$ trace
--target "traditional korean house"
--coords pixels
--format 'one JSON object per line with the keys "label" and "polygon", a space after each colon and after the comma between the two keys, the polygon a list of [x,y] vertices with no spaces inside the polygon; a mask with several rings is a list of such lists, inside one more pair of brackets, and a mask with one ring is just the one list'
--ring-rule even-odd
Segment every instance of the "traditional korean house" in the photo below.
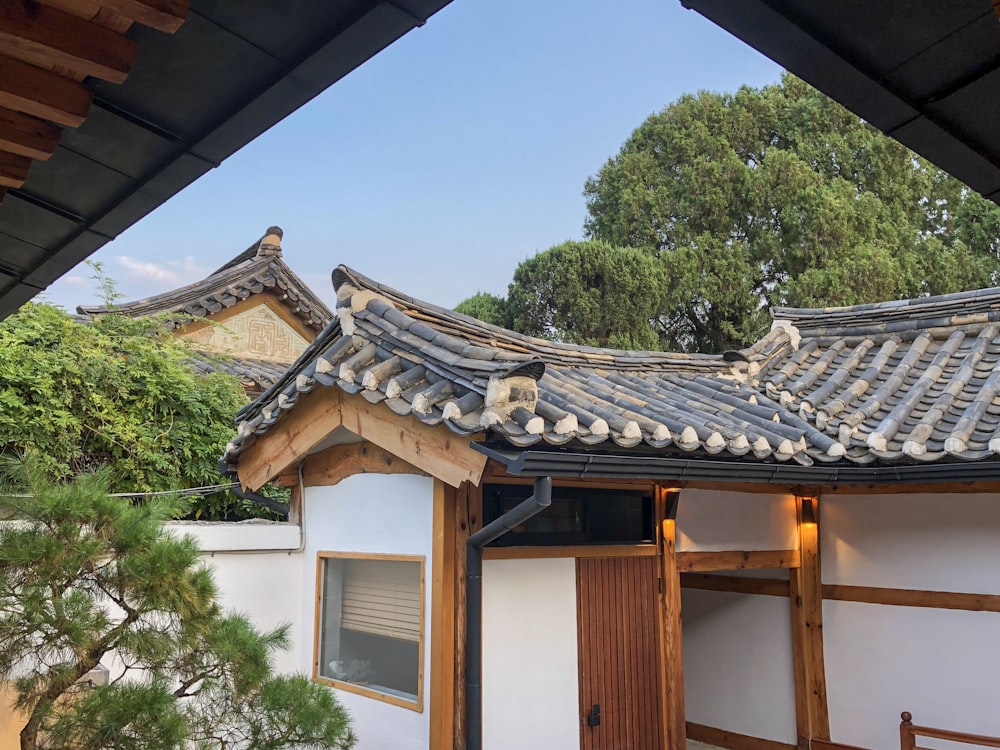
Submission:
{"label": "traditional korean house", "polygon": [[282,229],[270,226],[262,238],[204,279],[174,290],[144,299],[122,303],[112,308],[101,306],[79,306],[78,314],[90,316],[113,312],[137,317],[160,315],[177,334],[189,340],[204,355],[192,364],[205,371],[221,370],[239,377],[247,394],[255,398],[276,382],[288,367],[330,322],[333,314],[284,261],[281,247]]}
{"label": "traditional korean house", "polygon": [[336,690],[353,715],[362,748],[544,748],[548,749],[683,748],[690,739],[733,749],[891,748],[902,741],[910,749],[920,725],[997,736],[1000,608],[1000,289],[827,310],[776,309],[772,332],[747,349],[717,356],[602,350],[525,337],[416,300],[341,266],[333,272],[338,314],[285,375],[238,415],[238,436],[228,447],[223,465],[253,491],[274,478],[291,486],[305,532],[300,620],[299,666]]}

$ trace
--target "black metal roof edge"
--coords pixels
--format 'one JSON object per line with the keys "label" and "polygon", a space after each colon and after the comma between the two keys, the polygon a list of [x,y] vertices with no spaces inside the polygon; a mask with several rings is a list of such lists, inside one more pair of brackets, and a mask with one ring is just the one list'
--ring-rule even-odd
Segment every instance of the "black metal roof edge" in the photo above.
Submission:
{"label": "black metal roof edge", "polygon": [[915,483],[955,481],[970,482],[1000,480],[1000,459],[974,462],[942,462],[930,464],[908,464],[889,466],[834,466],[826,465],[804,466],[792,463],[788,464],[694,458],[679,458],[670,456],[553,450],[520,450],[504,445],[473,442],[474,449],[504,465],[508,473],[517,476],[544,476],[604,479],[613,478],[655,479],[674,481],[712,481],[793,485],[797,484],[830,486]]}

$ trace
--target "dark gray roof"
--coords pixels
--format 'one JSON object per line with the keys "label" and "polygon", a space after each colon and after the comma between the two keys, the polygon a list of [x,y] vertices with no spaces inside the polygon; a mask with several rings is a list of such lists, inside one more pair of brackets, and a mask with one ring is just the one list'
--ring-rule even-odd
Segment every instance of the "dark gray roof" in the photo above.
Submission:
{"label": "dark gray roof", "polygon": [[[339,316],[274,386],[238,415],[239,437],[228,447],[226,459],[234,464],[243,450],[297,405],[300,396],[320,387],[336,387],[429,425],[444,424],[459,435],[483,434],[512,446],[600,446],[659,451],[666,455],[743,457],[747,460],[850,465],[954,459],[979,461],[1000,451],[1000,288],[916,300],[830,309],[776,309],[774,329],[751,348],[721,356],[619,351],[577,347],[523,336],[413,299],[341,266],[334,273]],[[537,380],[537,402],[506,411],[489,408],[490,383],[520,375]]]}
{"label": "dark gray roof", "polygon": [[244,391],[251,395],[263,393],[281,379],[286,370],[286,364],[273,361],[238,357],[210,352],[200,351],[190,362],[191,366],[198,371],[204,373],[221,372],[236,376],[240,381]]}
{"label": "dark gray roof", "polygon": [[77,308],[78,313],[88,315],[104,314],[111,311],[136,317],[163,314],[176,314],[180,316],[176,324],[184,324],[184,318],[209,316],[267,289],[272,290],[280,301],[307,326],[318,331],[328,325],[332,317],[331,311],[283,261],[280,246],[265,241],[270,237],[281,237],[280,227],[270,227],[262,238],[228,263],[204,279],[171,291],[140,300],[118,304],[111,310],[103,306],[81,306]]}

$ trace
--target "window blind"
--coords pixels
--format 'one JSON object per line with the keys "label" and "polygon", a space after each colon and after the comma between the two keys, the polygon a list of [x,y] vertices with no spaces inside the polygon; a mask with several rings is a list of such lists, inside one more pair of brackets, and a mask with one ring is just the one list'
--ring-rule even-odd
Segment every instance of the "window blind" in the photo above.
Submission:
{"label": "window blind", "polygon": [[345,560],[342,597],[341,628],[410,641],[420,641],[421,592],[419,564],[409,562],[377,560]]}

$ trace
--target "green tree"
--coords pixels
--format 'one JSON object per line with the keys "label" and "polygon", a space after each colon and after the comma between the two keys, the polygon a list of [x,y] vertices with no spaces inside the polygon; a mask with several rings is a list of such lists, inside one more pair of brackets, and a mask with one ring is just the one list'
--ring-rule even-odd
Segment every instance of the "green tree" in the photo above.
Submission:
{"label": "green tree", "polygon": [[[233,417],[246,400],[236,378],[222,373],[203,375],[188,365],[193,352],[183,340],[170,334],[159,320],[105,314],[88,323],[79,322],[60,309],[46,304],[28,304],[0,324],[0,456],[35,455],[53,479],[63,479],[78,473],[108,466],[112,492],[159,491],[219,485],[218,459],[234,433]],[[216,494],[196,500],[194,514],[199,517],[224,518],[231,514],[260,515],[263,509],[233,496]]]}
{"label": "green tree", "polygon": [[998,283],[1000,210],[800,80],[786,74],[779,84],[757,89],[744,87],[734,94],[703,93],[687,95],[645,120],[585,188],[589,214],[584,230],[590,237],[618,245],[642,248],[658,260],[668,284],[657,315],[659,343],[666,348],[714,352],[746,345],[767,330],[769,305],[816,306],[843,305],[975,288]]}
{"label": "green tree", "polygon": [[506,298],[484,292],[479,292],[471,297],[459,303],[454,311],[500,327],[511,328],[512,324]]}
{"label": "green tree", "polygon": [[[274,651],[288,646],[287,628],[258,633],[245,617],[222,612],[211,573],[200,563],[199,552],[191,537],[173,537],[162,524],[177,512],[177,500],[157,499],[138,505],[107,496],[108,472],[82,476],[68,483],[52,484],[36,461],[25,463],[24,494],[5,492],[0,496],[0,516],[17,520],[0,525],[0,680],[13,681],[18,711],[25,717],[20,750],[167,750],[196,747],[200,750],[276,750],[280,748],[351,748],[355,743],[348,716],[328,690],[301,677],[275,676],[270,665]],[[103,661],[114,670],[109,684],[96,686],[83,678]]]}
{"label": "green tree", "polygon": [[601,242],[565,242],[522,262],[516,270],[508,293],[507,308],[514,328],[525,333],[586,345],[616,348],[649,349],[657,347],[657,337],[652,325],[666,286],[659,264],[648,252],[625,247],[617,247]]}

